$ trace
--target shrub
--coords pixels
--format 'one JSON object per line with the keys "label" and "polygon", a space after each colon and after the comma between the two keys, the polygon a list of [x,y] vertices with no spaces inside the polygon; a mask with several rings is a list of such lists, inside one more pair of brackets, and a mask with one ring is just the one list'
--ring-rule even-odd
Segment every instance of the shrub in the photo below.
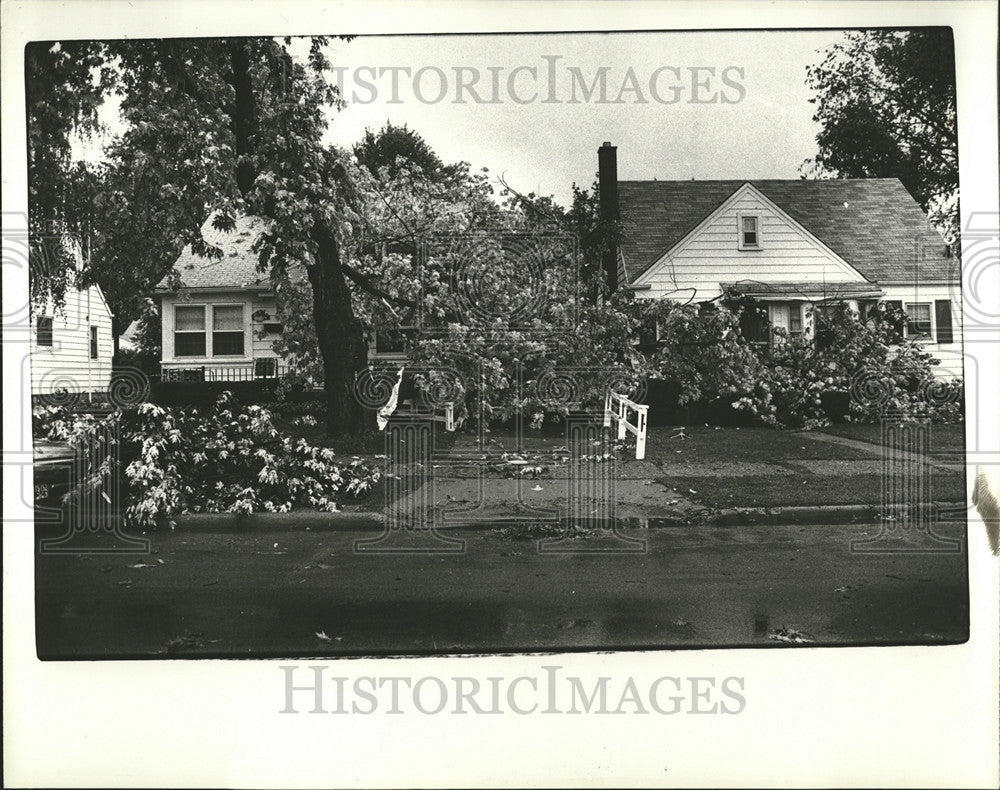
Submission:
{"label": "shrub", "polygon": [[[128,488],[125,524],[145,529],[185,512],[223,512],[248,514],[259,511],[286,512],[297,506],[335,512],[344,498],[362,495],[381,479],[381,469],[362,459],[337,460],[332,449],[312,447],[305,439],[294,440],[277,432],[269,411],[258,406],[239,406],[228,391],[207,411],[166,408],[146,403],[133,412],[115,412],[102,420],[89,415],[74,419],[53,409],[38,410],[36,417],[37,435],[59,438],[91,451],[105,433],[96,429],[103,424],[112,424],[120,438],[124,480]],[[119,473],[123,470],[108,470],[106,461],[93,471],[91,485],[96,485],[101,473]]]}
{"label": "shrub", "polygon": [[61,441],[67,440],[73,431],[74,418],[70,410],[63,406],[53,405],[36,406],[32,411],[32,434],[34,438]]}
{"label": "shrub", "polygon": [[767,425],[810,428],[828,425],[832,417],[861,422],[877,421],[887,411],[907,418],[928,418],[937,421],[962,420],[962,381],[945,382],[933,377],[934,360],[917,342],[900,340],[897,334],[900,316],[883,308],[874,312],[864,324],[841,302],[823,316],[822,343],[809,332],[791,338],[783,329],[769,329],[775,336],[775,343],[751,343],[740,329],[745,311],[759,309],[745,302],[731,309],[662,303],[650,309],[659,322],[662,340],[649,357],[654,368],[680,392],[677,402],[713,402],[727,397],[734,407]]}

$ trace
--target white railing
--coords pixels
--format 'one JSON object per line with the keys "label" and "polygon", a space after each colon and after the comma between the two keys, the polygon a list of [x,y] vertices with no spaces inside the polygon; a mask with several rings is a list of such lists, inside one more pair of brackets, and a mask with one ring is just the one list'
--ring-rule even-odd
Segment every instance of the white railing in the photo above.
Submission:
{"label": "white railing", "polygon": [[[611,427],[612,421],[617,423],[617,440],[625,439],[626,431],[636,436],[636,460],[643,460],[645,456],[647,429],[648,406],[636,403],[617,393],[609,391],[605,397],[604,420],[604,427]],[[628,411],[636,412],[636,421],[634,425],[628,421]]]}

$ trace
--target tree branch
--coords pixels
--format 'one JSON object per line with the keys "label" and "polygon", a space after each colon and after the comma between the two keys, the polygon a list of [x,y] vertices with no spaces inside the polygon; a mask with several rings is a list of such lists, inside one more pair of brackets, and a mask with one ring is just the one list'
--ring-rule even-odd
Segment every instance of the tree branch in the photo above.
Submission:
{"label": "tree branch", "polygon": [[347,263],[342,262],[341,266],[346,276],[353,282],[369,294],[388,301],[401,305],[414,308],[419,305],[414,301],[392,295],[378,287],[372,280]]}

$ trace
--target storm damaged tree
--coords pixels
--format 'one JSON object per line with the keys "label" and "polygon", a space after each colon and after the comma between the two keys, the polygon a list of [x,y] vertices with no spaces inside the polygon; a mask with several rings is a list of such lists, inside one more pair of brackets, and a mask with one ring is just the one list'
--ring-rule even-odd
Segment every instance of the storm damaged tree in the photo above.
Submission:
{"label": "storm damaged tree", "polygon": [[[72,81],[57,74],[37,83],[43,105],[46,93],[68,91],[71,99],[54,104],[50,113],[60,119],[73,119],[76,107],[90,108],[112,93],[118,94],[124,131],[107,149],[111,166],[139,173],[162,196],[160,226],[166,229],[172,250],[189,244],[196,253],[213,256],[221,253],[203,240],[200,229],[207,216],[219,230],[231,228],[239,215],[262,217],[264,231],[257,245],[261,267],[276,283],[296,264],[305,265],[312,291],[313,311],[324,375],[328,428],[333,434],[362,430],[365,417],[353,393],[354,375],[367,364],[362,328],[353,308],[352,286],[391,302],[393,296],[346,262],[345,248],[359,235],[362,216],[361,201],[347,154],[322,142],[330,113],[343,106],[336,89],[327,79],[326,39],[311,38],[307,54],[295,59],[292,40],[261,39],[172,40],[107,42],[75,55]],[[121,267],[127,245],[136,241],[105,227],[107,243],[94,266]],[[46,174],[35,168],[50,192],[58,193],[59,167]],[[35,73],[52,69],[51,59],[41,58]],[[94,75],[97,69],[105,78],[87,83],[81,74]],[[64,138],[74,133],[74,122],[63,122]],[[35,199],[32,212],[42,212],[48,204]],[[41,111],[31,121],[45,124]],[[29,86],[39,76],[29,70]]]}
{"label": "storm damaged tree", "polygon": [[816,92],[814,120],[822,126],[817,136],[818,153],[803,166],[807,174],[831,174],[846,178],[897,177],[951,240],[958,237],[958,167],[954,43],[950,28],[925,28],[909,31],[872,30],[846,33],[843,41],[827,50],[821,63],[807,68],[807,85]]}

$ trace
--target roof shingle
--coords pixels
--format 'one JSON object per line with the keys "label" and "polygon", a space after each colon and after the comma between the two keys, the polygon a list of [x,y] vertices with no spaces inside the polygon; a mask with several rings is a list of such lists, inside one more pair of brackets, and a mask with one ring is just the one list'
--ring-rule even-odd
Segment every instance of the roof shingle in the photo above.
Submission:
{"label": "roof shingle", "polygon": [[[174,265],[184,289],[215,288],[269,288],[270,281],[268,273],[258,271],[259,254],[251,248],[264,229],[264,221],[258,217],[238,217],[231,231],[221,231],[213,227],[211,217],[202,225],[201,232],[206,242],[222,250],[222,258],[217,258],[198,255],[188,245],[181,253]],[[157,285],[155,290],[160,292],[171,290],[169,273]]]}
{"label": "roof shingle", "polygon": [[879,283],[958,279],[957,262],[949,260],[944,239],[929,223],[924,212],[897,178],[881,179],[672,181],[620,181],[619,186],[623,239],[621,244],[630,283],[644,272],[746,182],[754,186],[869,280]]}

